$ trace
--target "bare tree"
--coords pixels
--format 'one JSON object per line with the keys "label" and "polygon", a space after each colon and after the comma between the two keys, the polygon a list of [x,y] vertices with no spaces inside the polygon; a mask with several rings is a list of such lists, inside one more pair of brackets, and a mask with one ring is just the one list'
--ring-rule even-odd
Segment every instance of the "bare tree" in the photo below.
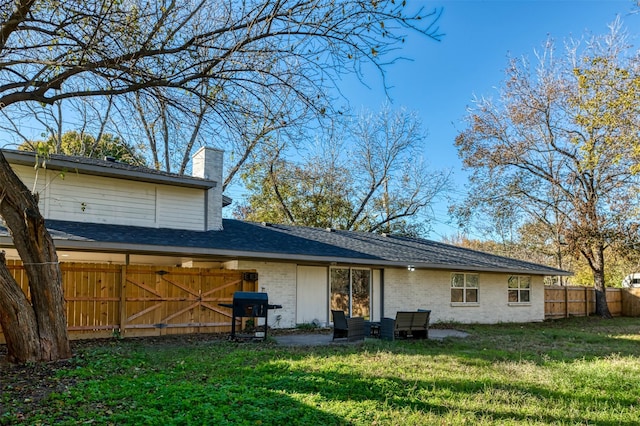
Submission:
{"label": "bare tree", "polygon": [[[0,3],[0,107],[9,114],[19,104],[34,102],[49,105],[66,99],[118,96],[139,93],[170,101],[174,95],[180,100],[184,93],[202,99],[214,109],[226,101],[230,106],[239,101],[235,93],[241,93],[259,103],[260,88],[276,94],[285,88],[295,93],[297,101],[320,113],[331,110],[325,93],[341,72],[357,72],[361,63],[370,62],[381,69],[392,51],[401,45],[408,30],[436,39],[435,12],[409,11],[403,3],[391,1],[322,0],[244,1],[229,0],[176,2],[172,0],[96,0],[55,2],[43,0],[18,0]],[[32,300],[10,298],[17,284],[11,279],[4,262],[0,262],[0,323],[6,335],[11,359],[22,362],[65,358],[70,356],[57,255],[38,209],[37,198],[24,187],[0,152],[1,213],[27,270]],[[13,311],[24,313],[33,311],[35,315],[17,319]],[[210,93],[200,90],[207,85],[213,89]],[[21,332],[28,339],[17,339]]]}
{"label": "bare tree", "polygon": [[599,315],[609,317],[605,288],[605,254],[615,247],[637,239],[638,211],[636,170],[640,140],[638,130],[640,109],[640,56],[629,50],[618,21],[612,25],[610,34],[595,38],[582,49],[570,44],[565,56],[556,59],[552,44],[548,43],[534,72],[525,60],[513,60],[508,68],[506,82],[498,102],[480,98],[469,112],[467,129],[458,135],[456,142],[465,165],[472,170],[470,194],[463,210],[471,214],[475,208],[485,211],[498,205],[507,206],[507,213],[517,215],[525,222],[544,225],[559,247],[584,259],[591,269],[596,293],[596,308]]}
{"label": "bare tree", "polygon": [[449,185],[449,172],[429,170],[423,156],[428,152],[424,144],[426,134],[416,113],[401,109],[393,111],[387,103],[376,113],[364,111],[356,122],[354,133],[354,153],[352,170],[355,174],[355,181],[357,198],[354,205],[355,209],[347,224],[347,229],[363,229],[369,232],[397,232],[408,233],[405,226],[398,227],[406,219],[417,216],[425,211],[433,202]]}
{"label": "bare tree", "polygon": [[387,104],[376,114],[365,112],[355,121],[320,145],[318,150],[299,164],[283,159],[282,150],[287,146],[276,143],[268,152],[273,156],[256,161],[253,169],[244,175],[250,194],[246,203],[236,211],[236,215],[244,219],[373,232],[389,232],[415,235],[423,233],[419,226],[429,221],[428,207],[449,185],[449,176],[447,172],[429,170],[422,159],[424,133],[416,115],[405,110],[393,111]]}
{"label": "bare tree", "polygon": [[278,93],[272,94],[264,88],[260,88],[259,103],[255,101],[249,93],[240,94],[233,102],[224,101],[213,104],[206,96],[218,96],[226,98],[227,94],[221,94],[219,89],[214,89],[208,83],[199,89],[203,92],[201,97],[185,96],[179,100],[173,99],[169,100],[163,96],[146,96],[137,92],[123,109],[125,117],[135,116],[139,118],[138,122],[122,128],[121,135],[128,140],[144,141],[155,168],[185,174],[193,152],[203,145],[214,145],[223,149],[227,157],[223,182],[223,190],[230,185],[251,159],[253,152],[270,137],[276,135],[281,140],[288,140],[293,146],[305,138],[300,133],[304,130],[307,134],[314,126],[313,120],[320,121],[324,118],[314,115],[313,109],[296,102],[296,93],[288,86],[283,87]]}

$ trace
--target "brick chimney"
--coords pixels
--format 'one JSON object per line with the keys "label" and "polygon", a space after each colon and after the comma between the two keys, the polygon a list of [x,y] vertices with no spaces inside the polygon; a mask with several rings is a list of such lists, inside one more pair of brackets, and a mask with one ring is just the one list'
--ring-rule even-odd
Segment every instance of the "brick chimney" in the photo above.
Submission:
{"label": "brick chimney", "polygon": [[206,230],[222,230],[222,209],[223,203],[222,190],[223,158],[224,151],[218,149],[207,147],[202,147],[192,156],[192,176],[210,180],[216,182],[216,186],[208,190],[206,197],[205,210],[205,222]]}

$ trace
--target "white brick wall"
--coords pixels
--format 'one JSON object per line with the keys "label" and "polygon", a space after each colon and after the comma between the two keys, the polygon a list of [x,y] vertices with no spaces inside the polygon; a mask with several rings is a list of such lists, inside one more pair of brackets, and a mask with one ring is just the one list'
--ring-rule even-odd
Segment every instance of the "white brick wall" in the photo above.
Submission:
{"label": "white brick wall", "polygon": [[544,320],[544,288],[543,277],[532,275],[531,304],[509,304],[508,299],[507,286],[508,274],[501,274],[479,273],[479,283],[478,304],[463,306],[450,304],[450,271],[417,270],[412,272],[405,269],[385,269],[384,306],[384,316],[389,317],[395,317],[395,313],[400,310],[431,309],[431,322],[490,323],[509,322],[531,322]]}
{"label": "white brick wall", "polygon": [[[237,269],[254,269],[259,273],[258,282],[258,290],[267,292],[269,296],[269,303],[282,305],[282,309],[274,310],[269,312],[269,325],[276,328],[292,328],[296,326],[296,291],[297,265],[293,263],[263,262],[248,261],[241,260],[237,262]],[[277,314],[281,316],[280,321],[276,321]]]}
{"label": "white brick wall", "polygon": [[217,186],[209,190],[206,195],[207,199],[207,216],[206,230],[222,230],[222,202],[223,198],[222,193],[223,155],[223,151],[217,149],[206,147],[202,147],[192,157],[192,176],[215,181]]}
{"label": "white brick wall", "polygon": [[[389,268],[384,270],[384,317],[395,317],[395,313],[400,310],[431,309],[431,322],[486,323],[513,322],[532,322],[544,320],[544,290],[543,277],[532,275],[531,303],[517,305],[508,303],[507,282],[509,274],[479,273],[479,303],[468,306],[452,305],[450,291],[450,271],[421,270],[409,271],[403,268]],[[291,328],[296,326],[296,295],[297,265],[292,263],[248,261],[225,262],[225,269],[256,269],[259,274],[259,290],[269,293],[269,303],[281,304],[284,308],[270,312],[269,324],[273,327]],[[282,315],[279,323],[275,324],[275,315]]]}

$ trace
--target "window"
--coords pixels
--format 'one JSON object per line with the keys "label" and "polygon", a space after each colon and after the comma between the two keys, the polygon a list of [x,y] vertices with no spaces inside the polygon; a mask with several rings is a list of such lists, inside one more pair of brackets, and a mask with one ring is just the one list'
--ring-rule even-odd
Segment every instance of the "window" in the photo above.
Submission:
{"label": "window", "polygon": [[529,303],[531,299],[530,298],[530,293],[531,281],[530,276],[511,276],[508,280],[508,299],[509,303]]}
{"label": "window", "polygon": [[331,289],[331,301],[330,308],[333,310],[341,310],[347,313],[351,310],[349,309],[350,301],[350,278],[349,269],[336,268],[332,268],[331,271],[330,285]]}
{"label": "window", "polygon": [[478,303],[478,294],[479,278],[478,274],[456,273],[451,274],[451,303]]}
{"label": "window", "polygon": [[366,320],[370,319],[370,310],[371,278],[371,271],[363,269],[352,269],[352,278],[351,282],[352,286],[352,298],[351,315],[364,317]]}
{"label": "window", "polygon": [[370,316],[371,292],[371,270],[367,269],[353,268],[331,268],[330,281],[331,296],[330,307],[333,310],[341,310],[352,316],[361,316],[368,320]]}

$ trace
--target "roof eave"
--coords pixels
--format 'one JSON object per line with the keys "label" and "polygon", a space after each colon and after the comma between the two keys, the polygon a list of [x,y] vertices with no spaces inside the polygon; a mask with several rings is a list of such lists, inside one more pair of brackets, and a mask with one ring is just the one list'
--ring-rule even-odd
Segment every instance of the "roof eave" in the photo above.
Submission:
{"label": "roof eave", "polygon": [[[142,171],[116,168],[112,168],[100,165],[88,164],[63,159],[51,158],[46,162],[46,168],[50,170],[74,170],[89,175],[100,176],[131,180],[142,182],[155,183],[171,185],[190,188],[207,189],[213,188],[217,186],[217,182],[189,176],[172,176],[160,174],[155,174]],[[21,165],[33,166],[35,162],[35,153],[2,150],[3,154],[9,163]]]}
{"label": "roof eave", "polygon": [[[406,268],[410,263],[415,269],[497,273],[503,273],[527,275],[556,276],[572,276],[571,272],[551,269],[539,269],[499,268],[468,265],[459,265],[428,263],[420,263],[375,259],[302,255],[285,253],[214,249],[210,248],[173,246],[161,246],[153,245],[70,240],[54,239],[55,247],[60,250],[99,251],[145,254],[215,257],[228,259],[261,260],[300,262],[310,262],[376,266]],[[3,236],[0,240],[0,246],[13,247],[11,239]]]}

